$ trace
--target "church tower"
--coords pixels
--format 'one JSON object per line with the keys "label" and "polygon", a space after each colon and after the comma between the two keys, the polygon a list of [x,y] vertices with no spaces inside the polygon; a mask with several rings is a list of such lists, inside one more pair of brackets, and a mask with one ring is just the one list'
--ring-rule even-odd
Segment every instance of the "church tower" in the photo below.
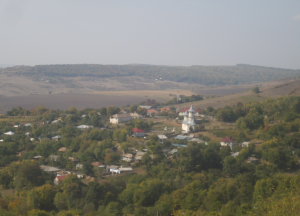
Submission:
{"label": "church tower", "polygon": [[195,109],[191,106],[188,111],[185,112],[183,116],[184,116],[184,120],[182,122],[182,131],[187,133],[193,131],[195,131],[196,124],[195,122],[195,118],[194,114],[196,113]]}

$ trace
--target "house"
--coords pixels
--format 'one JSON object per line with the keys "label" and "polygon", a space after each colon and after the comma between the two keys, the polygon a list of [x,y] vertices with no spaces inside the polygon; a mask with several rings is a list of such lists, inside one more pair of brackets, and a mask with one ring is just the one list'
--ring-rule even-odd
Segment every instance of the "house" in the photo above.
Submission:
{"label": "house", "polygon": [[[106,171],[109,171],[107,172],[114,170],[118,170],[119,167],[120,166],[114,165],[107,165],[106,167]],[[118,171],[118,172],[119,172],[120,171]]]}
{"label": "house", "polygon": [[1,139],[0,142],[3,142],[3,139]]}
{"label": "house", "polygon": [[75,167],[78,171],[78,169],[82,169],[83,167],[83,165],[81,164],[76,164],[76,167]]}
{"label": "house", "polygon": [[52,124],[57,124],[60,120],[61,122],[60,118],[59,120],[55,120],[50,123]]}
{"label": "house", "polygon": [[120,173],[133,171],[134,170],[130,167],[126,167],[122,168],[119,168]]}
{"label": "house", "polygon": [[68,149],[65,147],[61,147],[61,149],[60,147],[58,151],[60,152],[64,152]]}
{"label": "house", "polygon": [[133,155],[131,154],[123,154],[122,157],[121,161],[122,160],[127,162],[131,162],[133,159]]}
{"label": "house", "polygon": [[64,175],[62,176],[56,176],[56,178],[54,180],[54,184],[57,185],[64,180],[67,176],[68,175]]}
{"label": "house", "polygon": [[199,142],[197,143],[203,143],[204,141],[198,138],[193,138],[187,141]]}
{"label": "house", "polygon": [[250,143],[251,142],[243,142],[242,145],[242,147],[248,147]]}
{"label": "house", "polygon": [[43,157],[39,155],[40,156],[33,156],[32,159],[36,161],[40,159],[41,158]]}
{"label": "house", "polygon": [[45,172],[49,173],[54,174],[59,171],[61,170],[61,169],[54,167],[42,165],[39,167]]}
{"label": "house", "polygon": [[156,116],[160,113],[158,111],[153,109],[149,109],[148,111],[147,109],[147,114],[148,116],[152,116],[152,115]]}
{"label": "house", "polygon": [[82,130],[90,128],[93,128],[93,126],[85,125],[81,125],[77,126],[77,128]]}
{"label": "house", "polygon": [[30,141],[34,142],[32,141],[36,140],[34,138],[30,138]]}
{"label": "house", "polygon": [[163,140],[169,139],[164,135],[158,135],[159,141],[160,139],[162,144],[163,142]]}
{"label": "house", "polygon": [[171,151],[167,152],[167,155],[171,155],[170,156],[176,153],[177,155],[178,149],[172,149]]}
{"label": "house", "polygon": [[187,136],[178,135],[173,139],[186,140],[187,138]]}
{"label": "house", "polygon": [[59,135],[52,137],[52,141],[53,140],[59,141],[62,137]]}
{"label": "house", "polygon": [[234,158],[238,156],[240,152],[237,152],[230,155],[234,157]]}
{"label": "house", "polygon": [[49,159],[54,161],[58,161],[59,156],[57,155],[51,155],[50,154]]}
{"label": "house", "polygon": [[26,136],[29,136],[30,134],[30,132],[25,133]]}
{"label": "house", "polygon": [[3,134],[6,135],[10,135],[11,136],[15,134],[14,132],[10,131]]}
{"label": "house", "polygon": [[164,107],[166,108],[160,108],[160,111],[163,112],[171,112],[172,110],[168,107]]}
{"label": "house", "polygon": [[[180,110],[178,111],[179,115],[180,116],[181,116],[185,115],[185,111],[186,112],[191,108],[186,108],[182,110]],[[193,115],[197,116],[200,116],[201,111],[195,110],[195,114]]]}
{"label": "house", "polygon": [[148,110],[152,108],[152,106],[141,105],[138,107],[141,107],[143,109],[147,109]]}
{"label": "house", "polygon": [[33,126],[29,123],[27,123],[23,125],[26,127],[31,126]]}
{"label": "house", "polygon": [[72,157],[68,157],[70,161],[75,162],[73,163],[78,163],[79,161],[79,160]]}
{"label": "house", "polygon": [[57,176],[64,176],[70,174],[71,174],[71,172],[62,170],[63,171],[60,171],[56,172]]}
{"label": "house", "polygon": [[250,157],[245,161],[248,163],[257,163],[258,159],[254,157]]}
{"label": "house", "polygon": [[142,116],[136,113],[125,113],[121,114],[116,114],[110,117],[110,123],[115,124],[124,123],[130,121],[135,118],[139,118],[142,119]]}
{"label": "house", "polygon": [[220,145],[223,146],[228,146],[232,149],[234,146],[234,140],[230,139],[230,137],[226,136],[225,138],[220,141]]}
{"label": "house", "polygon": [[123,114],[128,113],[124,110],[121,110],[120,113]]}
{"label": "house", "polygon": [[91,163],[91,165],[101,168],[105,168],[105,165],[104,165],[99,162],[95,162]]}
{"label": "house", "polygon": [[133,128],[132,131],[133,132],[132,136],[138,137],[142,137],[145,136],[145,131],[137,128]]}

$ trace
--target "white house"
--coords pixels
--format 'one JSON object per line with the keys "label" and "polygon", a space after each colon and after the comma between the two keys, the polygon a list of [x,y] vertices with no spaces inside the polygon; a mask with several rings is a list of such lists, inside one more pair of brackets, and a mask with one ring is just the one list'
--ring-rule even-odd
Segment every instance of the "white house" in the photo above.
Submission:
{"label": "white house", "polygon": [[242,145],[242,147],[248,147],[250,143],[251,142],[243,142]]}
{"label": "white house", "polygon": [[183,116],[184,116],[184,120],[182,122],[182,131],[186,132],[187,133],[191,131],[195,131],[196,126],[194,114],[196,113],[195,109],[191,106],[188,111],[185,112]]}
{"label": "white house", "polygon": [[115,124],[123,123],[126,122],[130,121],[135,118],[138,118],[143,119],[142,116],[136,113],[124,113],[122,114],[116,114],[110,117],[110,123]]}
{"label": "white house", "polygon": [[77,128],[82,130],[90,128],[93,128],[93,126],[85,125],[81,125],[77,126]]}

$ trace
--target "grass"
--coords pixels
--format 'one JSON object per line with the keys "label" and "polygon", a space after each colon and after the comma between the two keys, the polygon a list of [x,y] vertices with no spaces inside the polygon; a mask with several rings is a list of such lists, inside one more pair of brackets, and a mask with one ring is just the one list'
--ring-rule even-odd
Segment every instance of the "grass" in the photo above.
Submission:
{"label": "grass", "polygon": [[170,100],[174,98],[174,96],[170,96],[170,94],[176,95],[178,94],[188,96],[190,96],[195,93],[189,90],[162,90],[158,91],[150,90],[146,90],[142,91],[103,91],[91,92],[90,94],[112,95],[119,96],[134,96],[145,97],[153,99],[165,101]]}

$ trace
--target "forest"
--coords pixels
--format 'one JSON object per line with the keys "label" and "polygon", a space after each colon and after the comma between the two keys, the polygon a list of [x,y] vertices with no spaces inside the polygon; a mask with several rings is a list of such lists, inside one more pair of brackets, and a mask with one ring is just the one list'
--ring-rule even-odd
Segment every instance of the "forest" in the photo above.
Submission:
{"label": "forest", "polygon": [[47,65],[25,66],[18,66],[2,69],[0,69],[0,73],[14,73],[17,75],[23,75],[39,77],[41,76],[54,77],[73,77],[82,76],[106,78],[115,77],[120,77],[133,76],[142,77],[154,81],[155,79],[162,80],[167,80],[177,82],[182,82],[206,85],[228,85],[247,84],[264,82],[288,77],[292,77],[296,78],[300,76],[300,70],[285,69],[239,64],[235,66],[192,66],[188,67],[170,66],[140,65],[107,65],[85,64],[80,64],[76,65]]}
{"label": "forest", "polygon": [[[67,110],[52,110],[41,106],[31,110],[25,110],[20,107],[13,109],[0,118],[6,121],[0,121],[0,150],[0,182],[1,186],[0,207],[0,215],[9,216],[21,215],[36,216],[64,216],[87,215],[91,216],[154,215],[166,216],[173,215],[212,215],[216,216],[247,215],[300,215],[300,177],[299,173],[300,141],[300,96],[287,96],[278,98],[268,99],[263,102],[242,103],[217,109],[210,107],[201,111],[204,115],[213,116],[220,122],[233,122],[234,126],[229,130],[214,130],[213,133],[218,134],[223,138],[231,133],[236,134],[237,145],[232,148],[220,145],[218,141],[209,139],[201,134],[194,134],[207,142],[185,141],[186,147],[176,147],[171,144],[177,142],[174,138],[170,138],[161,143],[156,135],[149,135],[147,139],[128,136],[133,128],[140,128],[151,134],[154,118],[136,119],[121,125],[110,125],[107,118],[121,110],[145,112],[136,105],[128,107],[104,107],[97,109],[76,110],[73,106]],[[55,175],[42,171],[40,165],[46,165],[77,172],[77,163],[82,164],[80,172],[91,178],[80,179],[76,174],[69,174],[58,184],[54,184]],[[105,165],[118,165],[133,168],[134,172],[126,174],[105,175],[104,169],[91,164],[95,162]],[[35,121],[28,126],[6,120],[24,115],[35,117]],[[141,160],[131,163],[121,160],[123,154],[133,154],[144,151]],[[262,141],[258,143],[250,143],[246,146],[238,145],[247,140],[247,136]],[[87,125],[94,126],[83,130],[75,127],[79,125]],[[13,137],[4,134],[9,131],[14,131]],[[62,137],[58,140],[52,138],[58,135]],[[13,190],[12,194],[4,194],[9,190]],[[53,160],[53,155],[58,155],[57,160]],[[62,147],[67,149],[63,152],[59,151]],[[171,149],[175,154],[168,155]],[[173,114],[174,119],[179,114]],[[207,120],[199,124],[206,124]]]}

